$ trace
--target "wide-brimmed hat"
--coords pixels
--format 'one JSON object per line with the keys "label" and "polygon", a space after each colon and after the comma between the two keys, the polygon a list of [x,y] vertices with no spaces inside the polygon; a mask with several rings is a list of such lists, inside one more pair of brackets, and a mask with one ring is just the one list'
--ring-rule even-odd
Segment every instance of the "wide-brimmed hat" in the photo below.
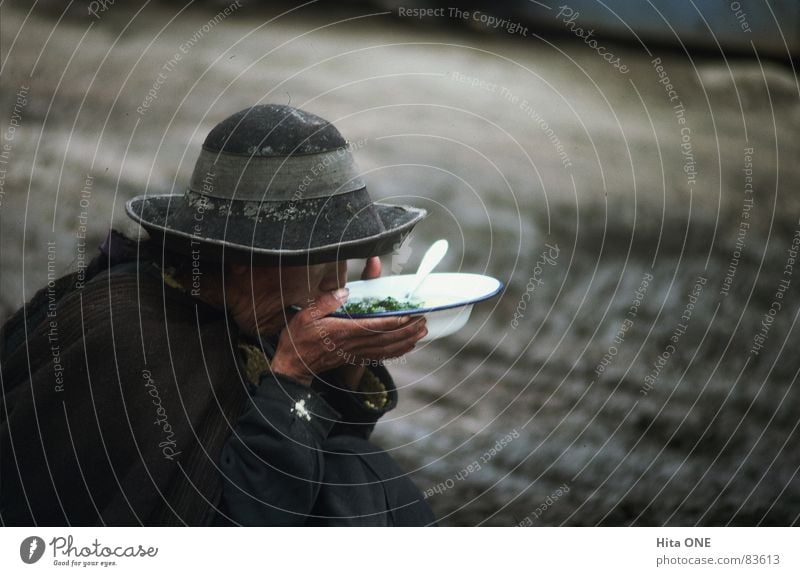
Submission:
{"label": "wide-brimmed hat", "polygon": [[286,105],[256,105],[228,117],[211,130],[204,142],[189,185],[184,195],[144,195],[133,198],[126,205],[127,214],[144,227],[152,238],[162,240],[170,251],[194,256],[202,250],[202,257],[261,265],[302,265],[386,254],[396,249],[415,224],[426,216],[425,210],[408,206],[373,203],[355,164],[350,147],[336,128],[320,117]]}

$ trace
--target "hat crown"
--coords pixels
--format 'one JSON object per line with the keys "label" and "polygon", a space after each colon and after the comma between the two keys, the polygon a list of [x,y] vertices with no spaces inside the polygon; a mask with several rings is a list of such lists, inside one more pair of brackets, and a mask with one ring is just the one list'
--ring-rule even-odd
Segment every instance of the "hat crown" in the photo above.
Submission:
{"label": "hat crown", "polygon": [[346,140],[330,122],[313,114],[287,105],[273,104],[261,104],[244,109],[226,118],[211,130],[204,141],[203,148],[209,151],[263,157],[280,157],[299,154],[312,154],[339,149],[347,145]]}
{"label": "hat crown", "polygon": [[251,265],[303,265],[372,256],[390,252],[426,213],[423,209],[373,203],[345,140],[335,127],[320,117],[286,105],[262,104],[236,112],[215,126],[207,136],[184,195],[142,195],[127,201],[126,212],[156,237],[161,237],[170,250],[194,258],[201,245],[204,259],[234,261]]}

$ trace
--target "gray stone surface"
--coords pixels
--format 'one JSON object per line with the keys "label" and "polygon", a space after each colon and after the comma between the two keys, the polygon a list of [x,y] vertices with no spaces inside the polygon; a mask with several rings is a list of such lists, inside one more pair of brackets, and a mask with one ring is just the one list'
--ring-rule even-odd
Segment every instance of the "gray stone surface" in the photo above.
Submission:
{"label": "gray stone surface", "polygon": [[[605,42],[630,70],[621,74],[579,39],[526,37],[429,25],[417,27],[386,15],[294,13],[271,22],[251,5],[203,31],[216,11],[188,10],[171,22],[172,9],[153,4],[141,12],[113,5],[98,20],[3,7],[0,129],[6,138],[20,87],[28,87],[8,151],[0,208],[0,313],[7,316],[47,280],[48,270],[59,274],[79,264],[81,218],[87,222],[87,255],[112,224],[135,232],[124,216],[124,200],[141,193],[183,192],[204,136],[222,117],[257,102],[291,103],[333,121],[353,145],[373,196],[427,207],[433,215],[417,229],[406,249],[385,260],[386,273],[413,270],[429,242],[446,236],[452,248],[441,270],[485,272],[508,283],[502,298],[478,306],[468,326],[451,338],[426,344],[393,367],[403,393],[399,407],[375,433],[429,494],[443,525],[724,524],[792,524],[800,513],[796,320],[800,271],[783,275],[788,249],[799,226],[800,91],[789,67],[753,59],[722,59]],[[782,279],[791,280],[759,356],[749,353]],[[747,148],[752,148],[752,204],[742,233]],[[687,322],[681,320],[698,276],[706,279]],[[653,275],[633,319],[628,313],[645,274]],[[677,98],[661,85],[652,59],[659,57]],[[536,265],[547,244],[559,246],[555,264]],[[729,271],[739,239],[744,242],[733,276]],[[672,349],[655,378],[653,363]],[[683,103],[685,124],[679,124],[674,105]],[[697,171],[691,192],[684,167]],[[681,144],[691,144],[691,161],[682,152]]]}

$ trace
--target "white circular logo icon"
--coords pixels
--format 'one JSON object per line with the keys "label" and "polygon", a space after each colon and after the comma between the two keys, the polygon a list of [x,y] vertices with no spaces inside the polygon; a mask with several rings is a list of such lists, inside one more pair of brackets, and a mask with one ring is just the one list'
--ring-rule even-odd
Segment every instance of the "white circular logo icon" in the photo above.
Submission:
{"label": "white circular logo icon", "polygon": [[20,546],[20,556],[23,562],[27,564],[32,564],[41,559],[45,551],[45,543],[43,539],[37,536],[30,536],[23,540]]}

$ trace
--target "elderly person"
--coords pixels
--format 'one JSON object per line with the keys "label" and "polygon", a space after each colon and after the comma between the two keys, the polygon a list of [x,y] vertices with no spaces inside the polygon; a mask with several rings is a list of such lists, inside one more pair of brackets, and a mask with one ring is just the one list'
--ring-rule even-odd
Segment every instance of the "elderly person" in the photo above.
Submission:
{"label": "elderly person", "polygon": [[134,241],[112,232],[87,270],[51,282],[5,325],[0,336],[3,393],[0,414],[0,521],[7,525],[428,525],[435,520],[421,495],[392,459],[368,440],[377,419],[397,404],[396,387],[380,360],[407,354],[426,333],[424,318],[345,319],[327,316],[346,301],[347,259],[367,258],[362,278],[380,275],[380,255],[390,252],[426,214],[421,209],[372,203],[342,135],[328,121],[289,106],[259,105],[234,114],[216,126],[207,137],[185,195],[140,196],[127,203],[128,214],[148,231],[150,239]]}

